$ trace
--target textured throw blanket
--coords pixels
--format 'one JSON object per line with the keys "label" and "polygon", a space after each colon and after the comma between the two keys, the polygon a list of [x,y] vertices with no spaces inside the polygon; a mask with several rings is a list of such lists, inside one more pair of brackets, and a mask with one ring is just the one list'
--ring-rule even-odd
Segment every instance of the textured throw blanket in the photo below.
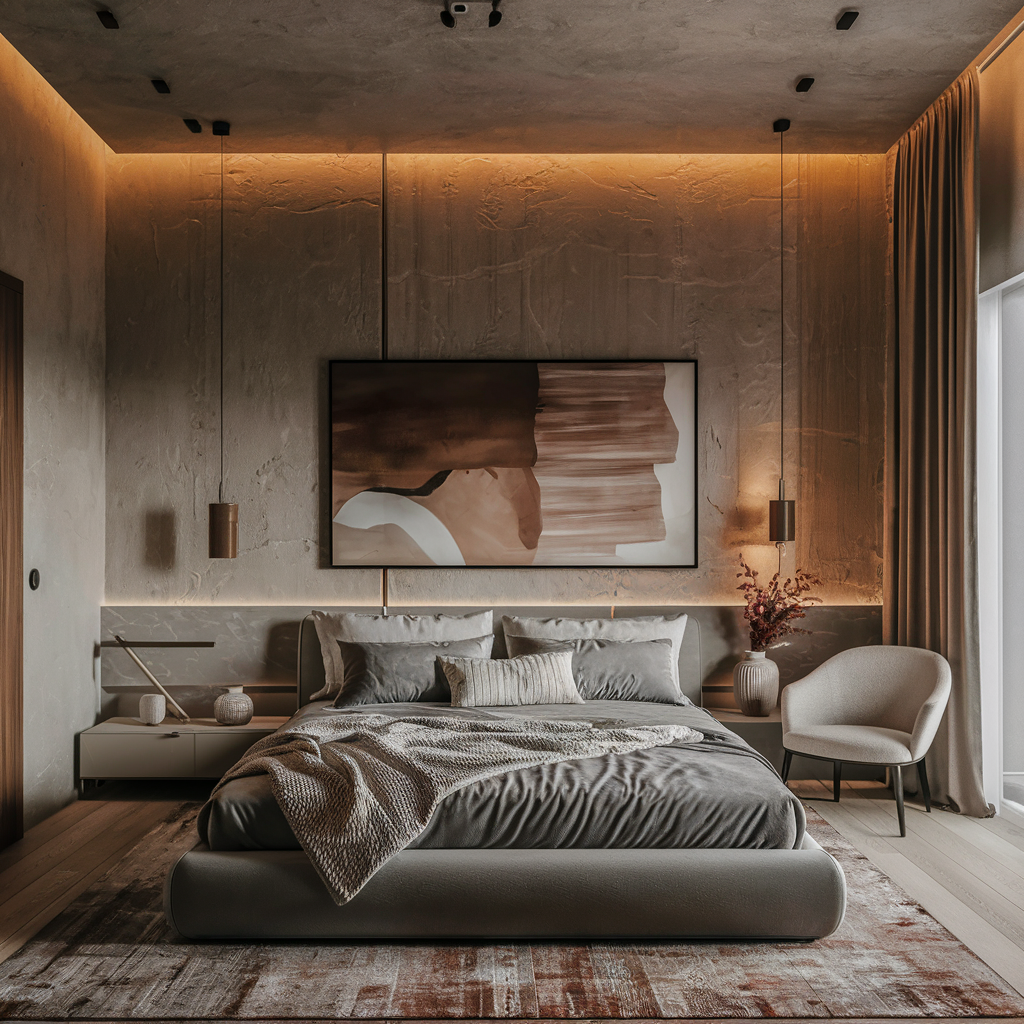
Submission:
{"label": "textured throw blanket", "polygon": [[389,858],[403,849],[425,829],[438,803],[455,790],[496,775],[532,766],[628,752],[680,742],[701,742],[703,734],[682,725],[606,726],[584,721],[476,720],[445,716],[395,718],[376,713],[349,713],[334,719],[297,722],[256,743],[216,788],[237,777],[267,773],[276,799],[294,833],[338,904],[347,903]]}

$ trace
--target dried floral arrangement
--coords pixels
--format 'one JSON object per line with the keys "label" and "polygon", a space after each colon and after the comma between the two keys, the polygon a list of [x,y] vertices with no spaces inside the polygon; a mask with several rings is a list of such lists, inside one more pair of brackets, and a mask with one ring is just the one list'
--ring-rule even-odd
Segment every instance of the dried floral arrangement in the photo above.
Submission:
{"label": "dried floral arrangement", "polygon": [[744,617],[749,624],[750,650],[760,652],[779,645],[780,641],[789,634],[806,634],[810,631],[794,626],[793,621],[805,617],[806,607],[822,601],[819,597],[808,596],[811,589],[823,582],[811,573],[798,570],[794,577],[782,580],[776,572],[765,587],[758,586],[758,572],[748,565],[741,554],[740,565],[744,571],[736,576],[744,581],[737,589],[744,593],[746,604]]}

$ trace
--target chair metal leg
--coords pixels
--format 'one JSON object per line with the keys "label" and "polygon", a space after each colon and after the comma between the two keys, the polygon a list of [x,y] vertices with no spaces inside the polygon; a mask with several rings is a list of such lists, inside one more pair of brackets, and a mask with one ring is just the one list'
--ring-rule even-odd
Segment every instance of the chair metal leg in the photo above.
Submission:
{"label": "chair metal leg", "polygon": [[897,765],[891,768],[893,785],[897,807],[897,811],[901,837],[906,837],[906,831],[904,798],[901,766]]}
{"label": "chair metal leg", "polygon": [[931,800],[930,789],[928,781],[925,761],[923,758],[917,763],[917,767],[921,790],[927,814],[931,812]]}
{"label": "chair metal leg", "polygon": [[833,761],[833,801],[838,803],[840,800],[840,788],[841,780],[842,762],[838,761]]}
{"label": "chair metal leg", "polygon": [[785,749],[781,778],[784,783],[788,782],[788,778],[791,766],[793,755],[791,751]]}

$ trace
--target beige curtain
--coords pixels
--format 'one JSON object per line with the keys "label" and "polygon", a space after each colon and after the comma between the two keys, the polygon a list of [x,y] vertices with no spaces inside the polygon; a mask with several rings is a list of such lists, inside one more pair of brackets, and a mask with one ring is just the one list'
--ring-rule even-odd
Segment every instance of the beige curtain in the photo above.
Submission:
{"label": "beige curtain", "polygon": [[974,71],[963,74],[902,138],[889,156],[892,292],[888,353],[886,434],[884,642],[923,647],[942,653],[952,665],[953,687],[946,717],[926,761],[935,800],[972,816],[992,815],[982,790],[977,582],[975,429],[976,409],[976,157],[978,81]]}

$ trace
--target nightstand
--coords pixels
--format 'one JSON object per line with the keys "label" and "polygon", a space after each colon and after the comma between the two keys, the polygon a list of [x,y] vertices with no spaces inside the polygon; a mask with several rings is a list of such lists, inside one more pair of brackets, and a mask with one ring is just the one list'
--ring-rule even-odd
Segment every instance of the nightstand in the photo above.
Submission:
{"label": "nightstand", "polygon": [[745,717],[741,712],[718,708],[709,708],[705,709],[717,720],[742,738],[774,765],[777,769],[781,770],[783,753],[782,742],[781,709],[777,707],[764,717]]}
{"label": "nightstand", "polygon": [[245,726],[224,726],[211,719],[194,719],[186,724],[169,717],[157,726],[147,726],[137,719],[120,717],[107,720],[80,734],[79,761],[79,777],[82,784],[88,781],[112,779],[218,779],[237,762],[250,746],[286,722],[287,717],[255,717]]}

